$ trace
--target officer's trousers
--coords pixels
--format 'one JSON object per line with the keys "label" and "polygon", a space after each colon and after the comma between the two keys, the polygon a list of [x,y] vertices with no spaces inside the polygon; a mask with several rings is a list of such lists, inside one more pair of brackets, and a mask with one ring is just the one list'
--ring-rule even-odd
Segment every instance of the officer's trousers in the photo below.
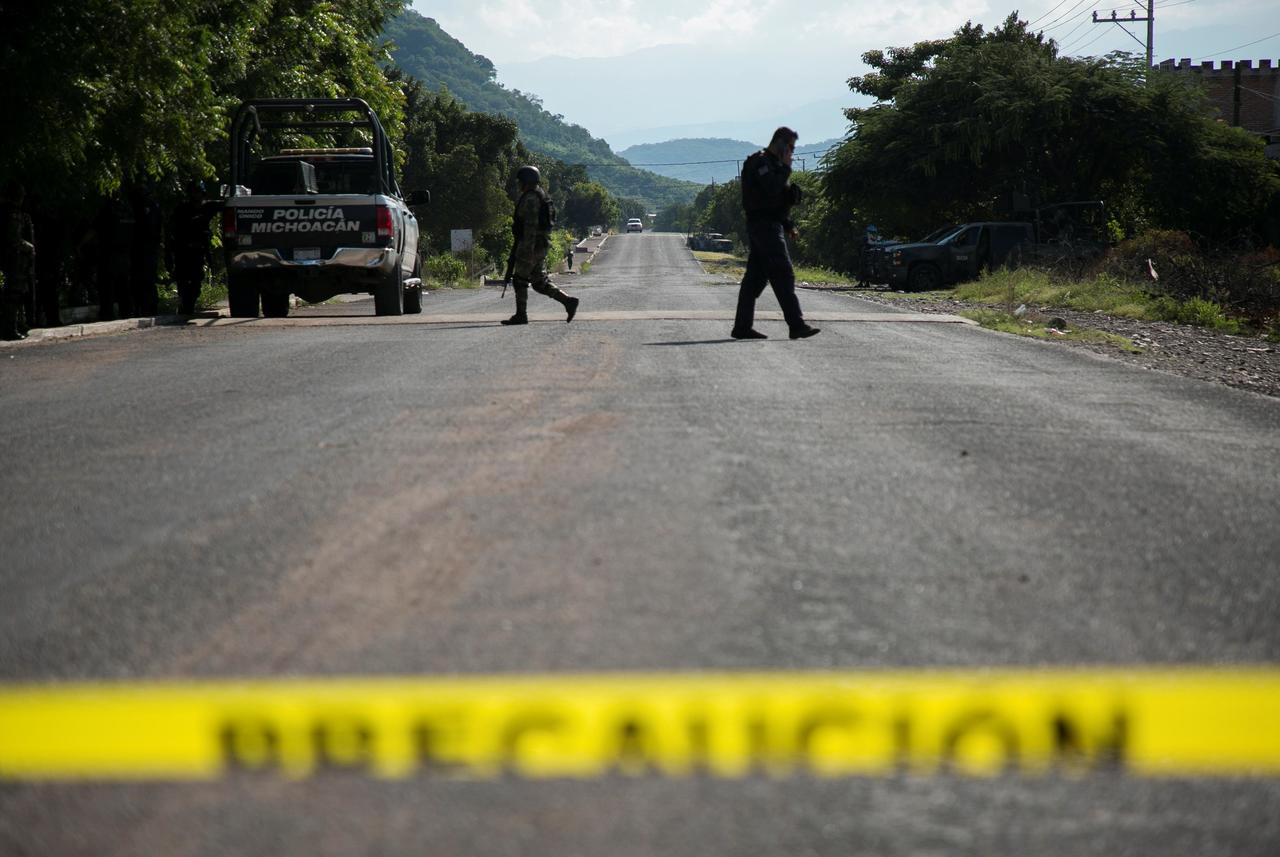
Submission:
{"label": "officer's trousers", "polygon": [[199,299],[205,275],[205,265],[203,256],[192,254],[180,254],[176,261],[175,268],[175,278],[179,295],[180,309],[181,314],[193,314]]}
{"label": "officer's trousers", "polygon": [[534,291],[549,297],[563,305],[569,300],[568,296],[557,288],[550,280],[545,269],[545,251],[536,257],[530,265],[518,265],[512,280],[516,301],[516,313],[522,315],[527,314],[528,291],[531,286]]}
{"label": "officer's trousers", "polygon": [[748,222],[749,253],[746,270],[740,286],[734,328],[735,332],[752,329],[756,301],[763,292],[766,282],[771,285],[789,328],[796,331],[806,326],[795,290],[795,277],[784,235],[783,225],[779,222]]}

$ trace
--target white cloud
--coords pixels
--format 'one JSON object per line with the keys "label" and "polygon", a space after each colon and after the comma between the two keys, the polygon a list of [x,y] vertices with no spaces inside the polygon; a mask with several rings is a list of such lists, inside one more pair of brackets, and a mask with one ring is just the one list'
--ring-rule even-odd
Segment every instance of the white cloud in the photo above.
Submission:
{"label": "white cloud", "polygon": [[[1046,25],[1062,21],[1047,34],[1057,38],[1074,29],[1073,41],[1090,32],[1089,10],[1125,6],[1125,0],[1058,4],[1058,0],[1033,0],[1006,4],[985,0],[808,0],[803,4],[766,0],[616,0],[604,3],[579,0],[416,0],[419,12],[437,19],[445,29],[472,49],[500,63],[526,62],[548,56],[581,57],[617,56],[660,45],[687,44],[714,50],[735,49],[793,56],[857,56],[868,49],[910,44],[924,39],[945,38],[968,19],[993,27],[1017,5],[1022,19]],[[1156,51],[1182,51],[1197,55],[1228,48],[1277,31],[1274,0],[1156,0]],[[1104,34],[1096,47],[1133,45],[1117,27],[1114,34]],[[1280,56],[1279,39],[1251,48],[1252,57]]]}
{"label": "white cloud", "polygon": [[[736,120],[786,116],[807,104],[833,99],[859,100],[849,93],[844,81],[866,71],[859,58],[865,51],[947,37],[967,21],[995,27],[1017,6],[1021,18],[1044,28],[1072,53],[1102,54],[1114,50],[1142,51],[1119,27],[1093,25],[1088,12],[1119,7],[1134,0],[1065,0],[1034,0],[1005,4],[987,0],[809,0],[802,4],[774,0],[612,0],[417,0],[416,7],[473,50],[494,60],[503,84],[542,96],[549,108],[598,133]],[[1238,50],[1234,47],[1280,31],[1274,0],[1156,0],[1156,61],[1169,57],[1280,58],[1280,38]],[[632,58],[636,51],[671,46]],[[1133,31],[1145,38],[1141,24]]]}

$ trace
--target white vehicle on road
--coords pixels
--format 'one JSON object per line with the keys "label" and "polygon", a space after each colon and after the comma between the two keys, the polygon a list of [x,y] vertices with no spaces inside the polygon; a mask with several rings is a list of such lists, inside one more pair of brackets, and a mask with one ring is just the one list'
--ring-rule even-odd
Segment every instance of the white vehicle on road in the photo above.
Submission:
{"label": "white vehicle on road", "polygon": [[638,218],[632,218],[627,221],[626,228],[626,232],[643,232],[644,227],[642,221]]}

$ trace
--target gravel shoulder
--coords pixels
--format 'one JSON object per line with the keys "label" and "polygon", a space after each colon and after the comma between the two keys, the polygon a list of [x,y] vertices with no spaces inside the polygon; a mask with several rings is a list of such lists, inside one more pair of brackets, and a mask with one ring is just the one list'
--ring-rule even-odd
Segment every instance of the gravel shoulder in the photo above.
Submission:
{"label": "gravel shoulder", "polygon": [[[1064,319],[1072,328],[1098,330],[1128,338],[1140,352],[1133,353],[1114,344],[1058,340],[1065,347],[1082,348],[1149,369],[1205,380],[1280,398],[1280,346],[1261,337],[1229,335],[1204,328],[1111,316],[1098,312],[1086,312],[1050,307],[1029,307],[1035,317]],[[929,313],[958,314],[966,310],[985,309],[1006,310],[1002,305],[972,303],[945,298],[924,297],[885,291],[826,286],[819,284],[797,284],[803,288],[846,293],[854,297],[898,309]]]}

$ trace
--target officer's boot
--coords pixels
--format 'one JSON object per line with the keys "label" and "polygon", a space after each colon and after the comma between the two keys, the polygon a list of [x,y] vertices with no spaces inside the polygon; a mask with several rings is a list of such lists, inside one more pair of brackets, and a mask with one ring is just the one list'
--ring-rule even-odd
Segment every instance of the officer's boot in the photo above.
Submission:
{"label": "officer's boot", "polygon": [[527,311],[527,306],[528,288],[527,284],[515,283],[513,286],[515,293],[516,307],[516,311],[514,315],[508,319],[502,321],[501,324],[507,326],[528,324]]}

